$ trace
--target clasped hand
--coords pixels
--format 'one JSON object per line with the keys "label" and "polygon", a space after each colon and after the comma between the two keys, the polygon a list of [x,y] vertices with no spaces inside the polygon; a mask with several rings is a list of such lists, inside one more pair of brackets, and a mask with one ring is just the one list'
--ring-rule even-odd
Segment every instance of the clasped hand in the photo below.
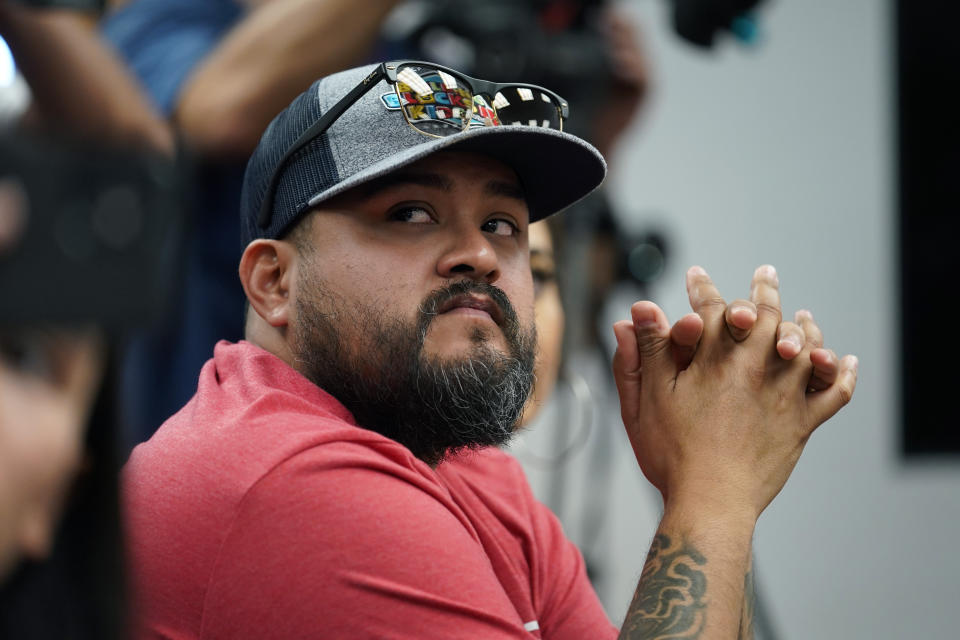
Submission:
{"label": "clasped hand", "polygon": [[849,355],[839,359],[833,351],[823,348],[823,336],[809,311],[798,311],[792,322],[782,320],[778,278],[772,266],[758,267],[752,279],[750,298],[726,303],[703,268],[693,267],[687,272],[687,289],[693,313],[683,317],[671,328],[663,311],[650,301],[635,302],[631,310],[632,319],[614,324],[618,346],[613,365],[624,424],[643,473],[660,491],[667,506],[680,504],[707,512],[736,513],[755,520],[785,484],[811,433],[849,401],[856,385],[857,359]]}

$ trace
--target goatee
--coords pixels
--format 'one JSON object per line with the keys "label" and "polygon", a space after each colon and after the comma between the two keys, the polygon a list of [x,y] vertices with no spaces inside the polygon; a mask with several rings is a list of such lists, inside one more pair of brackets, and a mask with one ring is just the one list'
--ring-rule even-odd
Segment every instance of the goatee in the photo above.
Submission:
{"label": "goatee", "polygon": [[[387,318],[377,310],[358,303],[350,304],[305,278],[301,280],[293,339],[297,369],[315,384],[338,399],[354,416],[358,425],[377,432],[406,446],[416,457],[433,466],[447,455],[461,450],[502,445],[510,441],[532,388],[536,340],[534,327],[522,328],[512,305],[502,290],[489,284],[463,280],[431,292],[421,304],[415,321]],[[490,345],[491,330],[474,327],[471,337],[473,345],[467,354],[454,359],[428,358],[423,352],[424,339],[437,312],[447,300],[466,294],[481,294],[489,297],[501,310],[500,328],[507,342],[507,354]],[[353,339],[345,342],[343,328],[348,326]]]}

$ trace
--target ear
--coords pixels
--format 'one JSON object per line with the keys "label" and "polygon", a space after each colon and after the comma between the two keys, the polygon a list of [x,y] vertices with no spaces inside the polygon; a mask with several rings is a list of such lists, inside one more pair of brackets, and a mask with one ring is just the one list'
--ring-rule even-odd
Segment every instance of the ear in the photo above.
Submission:
{"label": "ear", "polygon": [[278,240],[259,239],[249,243],[242,256],[239,268],[239,276],[247,298],[253,310],[271,326],[280,327],[288,324],[291,301],[289,295],[295,272],[297,253],[295,249],[290,243]]}

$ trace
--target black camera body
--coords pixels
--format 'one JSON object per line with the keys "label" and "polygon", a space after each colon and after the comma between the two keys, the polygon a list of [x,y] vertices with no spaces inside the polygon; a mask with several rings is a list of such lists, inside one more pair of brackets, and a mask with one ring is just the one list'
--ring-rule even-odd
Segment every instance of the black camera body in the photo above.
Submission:
{"label": "black camera body", "polygon": [[162,318],[181,269],[181,250],[186,222],[181,173],[172,159],[18,134],[0,136],[0,183],[6,195],[4,206],[17,208],[5,215],[20,218],[18,235],[0,254],[0,326],[44,324],[65,325],[95,323],[115,330],[148,325]]}
{"label": "black camera body", "polygon": [[585,0],[581,2],[557,2],[553,0],[486,0],[482,3],[465,4],[439,0],[427,2],[420,24],[404,38],[410,56],[435,61],[461,70],[469,75],[504,82],[518,81],[549,87],[569,101],[577,115],[569,124],[573,133],[586,134],[576,128],[592,121],[590,110],[595,101],[588,98],[603,95],[611,81],[610,66],[603,37],[596,28],[594,17],[604,4],[604,0]]}

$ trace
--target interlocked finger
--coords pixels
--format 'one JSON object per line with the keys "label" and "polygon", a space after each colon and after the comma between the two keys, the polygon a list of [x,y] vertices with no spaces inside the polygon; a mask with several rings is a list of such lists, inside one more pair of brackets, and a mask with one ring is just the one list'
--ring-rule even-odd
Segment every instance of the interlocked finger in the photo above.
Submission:
{"label": "interlocked finger", "polygon": [[808,396],[808,407],[815,426],[820,424],[829,418],[850,401],[855,390],[857,380],[858,360],[854,355],[846,355],[838,362],[838,371],[834,383],[830,387],[812,395]]}
{"label": "interlocked finger", "polygon": [[725,313],[725,320],[728,331],[735,341],[739,342],[747,338],[753,328],[757,318],[756,308],[753,302],[741,299],[737,299],[727,305]]}
{"label": "interlocked finger", "polygon": [[703,318],[704,326],[703,339],[712,340],[725,331],[723,319],[726,307],[725,302],[709,276],[703,268],[698,266],[693,266],[687,272],[686,283],[689,300],[692,310]]}
{"label": "interlocked finger", "polygon": [[792,322],[787,321],[782,323],[778,326],[776,347],[779,355],[785,360],[791,360],[800,354],[804,347],[806,340],[803,329],[799,325]]}
{"label": "interlocked finger", "polygon": [[750,299],[755,304],[757,312],[757,320],[756,325],[752,333],[759,336],[764,340],[773,338],[782,319],[781,312],[778,275],[772,265],[762,265],[756,269],[751,284],[751,292]]}
{"label": "interlocked finger", "polygon": [[821,348],[816,348],[811,352],[810,357],[813,369],[807,388],[808,392],[817,392],[827,389],[835,383],[839,374],[840,368],[840,360],[833,350]]}
{"label": "interlocked finger", "polygon": [[795,317],[795,322],[801,326],[806,336],[807,342],[812,349],[823,347],[824,343],[823,334],[816,322],[814,320],[811,312],[807,310],[801,310],[796,312]]}
{"label": "interlocked finger", "polygon": [[689,366],[694,356],[703,331],[703,320],[697,313],[689,313],[676,322],[671,329],[670,337],[674,360],[677,370],[682,371]]}

